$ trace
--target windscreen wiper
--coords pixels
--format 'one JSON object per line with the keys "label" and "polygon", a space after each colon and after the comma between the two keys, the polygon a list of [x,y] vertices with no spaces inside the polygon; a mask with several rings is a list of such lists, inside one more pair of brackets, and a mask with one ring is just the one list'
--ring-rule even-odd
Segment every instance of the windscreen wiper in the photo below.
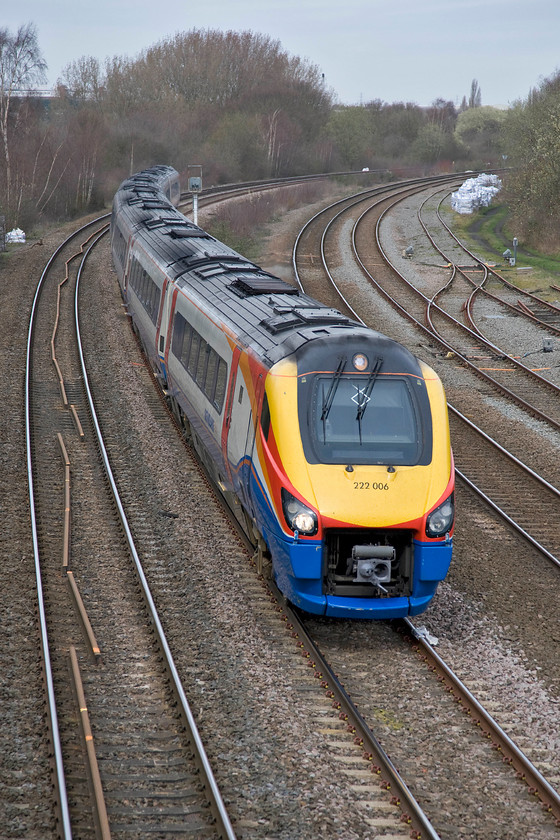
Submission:
{"label": "windscreen wiper", "polygon": [[340,380],[346,366],[347,358],[343,356],[340,361],[336,371],[333,376],[326,397],[323,398],[321,421],[323,425],[323,443],[326,443],[326,421],[334,400]]}
{"label": "windscreen wiper", "polygon": [[368,378],[364,391],[358,390],[358,408],[356,418],[359,428],[359,442],[362,446],[362,427],[361,422],[371,395],[376,379],[383,362],[383,357],[379,356],[376,359]]}

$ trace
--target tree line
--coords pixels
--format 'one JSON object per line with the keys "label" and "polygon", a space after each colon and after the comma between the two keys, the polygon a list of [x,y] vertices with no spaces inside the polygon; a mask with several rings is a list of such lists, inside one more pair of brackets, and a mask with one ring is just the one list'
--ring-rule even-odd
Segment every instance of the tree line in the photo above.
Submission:
{"label": "tree line", "polygon": [[30,227],[42,221],[59,220],[101,208],[109,202],[118,184],[130,173],[160,162],[173,164],[183,174],[191,164],[203,165],[205,185],[273,177],[364,169],[423,172],[502,167],[505,160],[515,173],[507,178],[508,196],[516,213],[523,217],[526,200],[534,200],[526,235],[536,235],[539,212],[536,185],[530,170],[543,159],[547,213],[558,213],[553,200],[557,166],[555,113],[560,109],[560,80],[551,80],[507,111],[482,105],[481,92],[476,80],[458,108],[452,102],[437,98],[428,109],[409,102],[386,103],[376,99],[359,106],[341,106],[316,66],[283,50],[281,44],[268,36],[247,32],[196,30],[180,33],[150,47],[134,58],[115,57],[104,62],[85,56],[65,67],[53,96],[44,99],[27,92],[44,83],[46,66],[42,57],[35,26],[29,22],[14,33],[0,28],[0,213],[6,214],[8,226]]}

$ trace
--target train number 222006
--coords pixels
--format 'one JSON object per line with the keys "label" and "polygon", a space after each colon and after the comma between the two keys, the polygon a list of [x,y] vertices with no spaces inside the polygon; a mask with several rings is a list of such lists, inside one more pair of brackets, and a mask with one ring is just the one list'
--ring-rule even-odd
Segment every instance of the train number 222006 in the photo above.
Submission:
{"label": "train number 222006", "polygon": [[354,481],[354,489],[361,490],[388,490],[390,486],[386,483],[380,482],[374,482]]}

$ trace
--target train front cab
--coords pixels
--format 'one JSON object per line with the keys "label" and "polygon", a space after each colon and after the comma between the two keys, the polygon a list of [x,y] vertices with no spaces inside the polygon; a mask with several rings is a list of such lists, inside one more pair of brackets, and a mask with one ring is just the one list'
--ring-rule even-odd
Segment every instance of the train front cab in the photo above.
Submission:
{"label": "train front cab", "polygon": [[[332,392],[331,385],[338,369],[326,372],[319,366],[298,364],[294,357],[279,362],[269,373],[260,438],[277,515],[273,517],[263,494],[261,514],[274,563],[274,574],[279,587],[289,600],[308,612],[341,617],[394,618],[417,614],[425,610],[448,571],[451,559],[454,516],[453,494],[454,474],[445,397],[440,380],[430,368],[420,363],[412,373],[391,374],[391,370],[402,371],[402,358],[392,359],[385,347],[385,361],[372,376],[372,359],[363,372],[350,366],[359,349],[348,354]],[[335,415],[338,409],[345,411],[344,434],[336,436]],[[370,463],[373,449],[391,446],[390,457],[379,452],[378,463]],[[392,423],[387,426],[386,419],[391,408]]]}

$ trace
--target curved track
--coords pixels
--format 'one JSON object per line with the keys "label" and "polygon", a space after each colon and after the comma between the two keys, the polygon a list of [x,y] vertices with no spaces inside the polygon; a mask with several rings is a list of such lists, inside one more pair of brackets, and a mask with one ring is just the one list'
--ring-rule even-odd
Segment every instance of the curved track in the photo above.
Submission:
{"label": "curved track", "polygon": [[444,195],[438,200],[435,194],[428,195],[418,209],[418,218],[427,237],[434,248],[449,265],[453,272],[461,274],[471,286],[472,290],[465,303],[464,310],[470,326],[482,334],[484,333],[475,323],[474,311],[478,297],[485,297],[501,305],[506,314],[512,317],[524,316],[550,335],[560,336],[560,307],[544,298],[518,286],[503,276],[505,271],[511,271],[511,266],[499,271],[498,266],[487,264],[461,242],[444,219],[443,206],[451,195],[444,189]]}
{"label": "curved track", "polygon": [[[149,589],[116,484],[94,406],[81,345],[77,303],[80,278],[90,252],[107,231],[106,223],[89,235],[80,231],[61,246],[46,268],[37,291],[29,329],[26,413],[30,499],[40,608],[42,645],[52,743],[56,759],[56,785],[63,837],[110,836],[112,829],[124,838],[155,830],[159,836],[174,836],[183,829],[204,837],[235,837],[207,759]],[[87,758],[85,766],[80,759],[80,741]],[[80,263],[77,272],[73,270],[74,259]],[[67,680],[68,660],[72,679]]]}
{"label": "curved track", "polygon": [[[364,286],[345,267],[345,242],[352,240],[353,254],[368,282],[403,316],[425,335],[429,342],[437,341],[441,348],[440,353],[464,364],[478,376],[481,371],[454,342],[465,328],[441,307],[441,294],[451,281],[427,295],[408,281],[403,269],[395,270],[381,242],[381,222],[397,205],[410,199],[413,193],[396,190],[393,196],[347,208],[331,208],[307,226],[305,236],[307,243],[306,253],[317,255],[314,260],[302,257],[299,243],[305,238],[302,232],[294,248],[294,264],[298,280],[307,292],[323,299],[328,295],[329,303],[362,320],[360,313],[366,311]],[[554,513],[557,509],[559,492],[555,487],[508,453],[459,411],[450,406],[456,463],[460,470],[465,467],[486,490],[485,499],[557,566],[560,549]],[[534,407],[534,401],[541,398],[540,387],[550,388],[550,384],[518,365],[530,382],[529,397],[524,403],[533,415],[537,415],[556,430],[556,422]],[[436,317],[441,321],[452,323],[456,331],[451,338],[447,329],[444,337],[434,325]],[[458,470],[458,474],[471,488],[477,486]],[[519,403],[519,396],[498,387]],[[549,413],[556,409],[554,398],[549,404]],[[504,458],[504,467],[496,463],[498,457]],[[558,794],[554,792],[556,813],[558,806]],[[380,324],[369,317],[369,326]],[[485,455],[482,446],[488,447],[490,454]],[[496,468],[488,470],[490,459]],[[492,350],[504,356],[499,347]],[[490,377],[486,380],[494,385],[495,379]],[[554,385],[550,391],[557,397]],[[520,485],[526,493],[519,494]]]}

